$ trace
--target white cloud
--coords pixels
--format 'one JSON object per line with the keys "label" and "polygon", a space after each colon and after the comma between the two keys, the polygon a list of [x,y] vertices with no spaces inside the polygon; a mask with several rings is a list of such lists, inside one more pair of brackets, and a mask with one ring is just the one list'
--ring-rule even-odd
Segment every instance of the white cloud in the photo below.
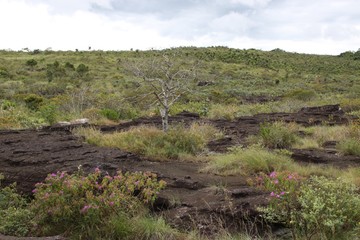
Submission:
{"label": "white cloud", "polygon": [[2,35],[0,41],[0,49],[10,48],[16,50],[26,47],[44,49],[51,46],[54,50],[62,50],[87,49],[88,45],[95,49],[113,50],[162,48],[191,45],[196,46],[206,46],[219,45],[240,48],[257,48],[265,50],[279,48],[289,51],[336,54],[348,50],[358,50],[360,40],[360,16],[357,11],[360,7],[360,3],[356,0],[319,0],[315,1],[289,0],[187,0],[180,1],[168,0],[56,0],[49,1],[41,0],[0,0],[0,19]]}

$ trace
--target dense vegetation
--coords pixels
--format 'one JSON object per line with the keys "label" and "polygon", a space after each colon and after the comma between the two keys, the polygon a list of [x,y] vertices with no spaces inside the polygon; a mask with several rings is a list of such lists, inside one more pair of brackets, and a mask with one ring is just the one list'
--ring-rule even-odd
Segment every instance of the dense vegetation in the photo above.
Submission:
{"label": "dense vegetation", "polygon": [[[108,51],[63,52],[43,51],[22,52],[0,51],[0,129],[34,128],[60,121],[69,121],[83,117],[95,124],[115,124],[125,120],[160,115],[161,106],[151,87],[129,69],[128,63],[161,58],[165,55],[176,55],[175,61],[178,65],[188,67],[185,63],[196,63],[196,78],[190,82],[191,90],[183,93],[171,107],[170,114],[174,115],[185,110],[197,113],[203,118],[232,120],[241,116],[275,112],[292,112],[306,106],[315,106],[327,104],[340,104],[347,115],[360,116],[360,52],[346,52],[336,56],[327,56],[290,53],[277,49],[267,52],[253,49],[243,50],[220,47],[200,48],[188,47],[162,50],[112,52]],[[291,157],[291,149],[323,149],[323,144],[328,141],[336,141],[336,152],[345,155],[360,155],[360,125],[357,120],[347,125],[329,126],[325,122],[320,126],[305,127],[292,123],[277,122],[261,124],[259,134],[246,138],[246,146],[237,146],[224,153],[208,153],[206,147],[207,142],[223,137],[221,130],[207,124],[173,125],[166,133],[155,127],[139,126],[106,135],[94,128],[81,128],[74,130],[74,134],[83,136],[88,143],[127,150],[155,161],[202,161],[204,166],[200,171],[227,176],[237,174],[250,178],[249,183],[255,187],[270,192],[271,199],[269,207],[259,208],[267,222],[281,223],[291,229],[294,238],[307,239],[350,239],[360,233],[360,210],[359,192],[360,180],[360,168],[341,169],[296,163]],[[113,176],[102,175],[97,171],[91,175],[54,173],[36,187],[32,201],[22,198],[10,187],[0,189],[0,233],[16,235],[43,235],[64,233],[79,239],[96,236],[100,239],[200,239],[197,233],[181,233],[167,225],[162,218],[154,218],[143,205],[149,205],[164,186],[163,182],[158,182],[155,175],[138,173]],[[232,239],[225,234],[218,239]],[[238,236],[233,239],[246,239],[246,236]],[[106,224],[99,226],[99,221]]]}
{"label": "dense vegetation", "polygon": [[160,56],[164,54],[176,53],[177,59],[192,59],[199,62],[196,71],[196,78],[193,83],[192,91],[182,96],[176,104],[171,108],[170,113],[175,114],[183,110],[195,111],[205,117],[232,119],[237,116],[250,115],[261,112],[295,111],[304,106],[332,103],[340,103],[344,109],[358,115],[360,103],[359,95],[360,89],[360,61],[349,53],[338,56],[326,56],[289,53],[277,49],[268,52],[251,49],[247,50],[232,49],[224,47],[198,48],[190,47],[164,50],[111,52],[97,51],[75,52],[62,52],[44,51],[22,52],[0,51],[0,58],[0,128],[12,128],[33,127],[58,121],[86,117],[99,122],[116,121],[120,119],[131,119],[141,116],[159,114],[156,98],[151,93],[149,87],[127,70],[126,63]]}

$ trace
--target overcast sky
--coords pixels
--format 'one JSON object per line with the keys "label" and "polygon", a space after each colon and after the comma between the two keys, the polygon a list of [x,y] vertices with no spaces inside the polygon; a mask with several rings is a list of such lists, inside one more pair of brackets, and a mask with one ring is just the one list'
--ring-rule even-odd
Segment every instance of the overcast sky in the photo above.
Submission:
{"label": "overcast sky", "polygon": [[74,50],[79,49],[84,50],[88,48],[105,50],[154,49],[183,46],[225,46],[242,49],[253,48],[267,50],[278,48],[291,52],[325,54],[338,54],[348,50],[357,51],[360,47],[360,0],[354,0],[0,0],[0,49],[8,49],[19,50],[26,47],[32,49]]}

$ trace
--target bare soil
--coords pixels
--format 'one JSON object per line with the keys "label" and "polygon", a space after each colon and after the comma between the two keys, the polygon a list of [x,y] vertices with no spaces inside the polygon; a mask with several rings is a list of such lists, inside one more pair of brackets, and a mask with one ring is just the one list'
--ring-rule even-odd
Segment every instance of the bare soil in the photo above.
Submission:
{"label": "bare soil", "polygon": [[[160,195],[154,206],[154,212],[161,214],[174,226],[181,229],[198,229],[203,232],[211,234],[223,227],[238,229],[247,219],[253,221],[259,216],[255,206],[266,204],[268,194],[248,186],[246,177],[240,176],[220,176],[198,172],[204,165],[200,163],[178,162],[171,161],[153,162],[131,153],[120,150],[94,146],[84,143],[83,139],[75,137],[70,130],[77,126],[59,126],[55,125],[38,130],[14,130],[0,131],[0,171],[5,177],[5,185],[16,181],[18,190],[26,194],[30,194],[36,183],[42,181],[49,173],[61,171],[75,172],[80,164],[85,172],[91,172],[97,167],[113,175],[117,170],[128,171],[149,171],[157,173],[159,177],[168,183],[167,187]],[[260,123],[267,121],[276,121],[295,122],[306,126],[326,123],[330,125],[347,123],[351,120],[342,112],[336,104],[313,108],[305,108],[296,113],[283,113],[261,114],[250,117],[242,117],[233,121],[201,119],[198,115],[186,112],[170,118],[170,122],[188,124],[195,121],[209,123],[224,131],[226,135],[223,139],[211,142],[207,145],[211,151],[224,152],[228,147],[245,143],[246,136],[258,133]],[[331,148],[323,150],[305,150],[293,149],[293,158],[297,161],[314,164],[329,164],[343,168],[360,165],[360,157],[340,156]],[[139,125],[161,125],[161,120],[159,117],[142,118],[115,126],[99,126],[103,132],[109,132],[122,130]]]}

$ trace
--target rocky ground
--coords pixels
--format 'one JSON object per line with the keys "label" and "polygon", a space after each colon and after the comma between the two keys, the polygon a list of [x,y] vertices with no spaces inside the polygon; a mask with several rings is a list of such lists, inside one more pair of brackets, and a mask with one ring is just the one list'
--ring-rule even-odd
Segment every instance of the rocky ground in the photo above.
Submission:
{"label": "rocky ground", "polygon": [[[73,126],[54,126],[36,130],[14,130],[0,131],[0,171],[5,177],[5,184],[16,182],[19,190],[26,194],[30,194],[35,184],[43,180],[49,172],[64,171],[75,172],[80,164],[86,172],[92,171],[97,167],[112,174],[119,170],[128,171],[149,171],[154,172],[168,183],[167,187],[161,194],[154,206],[154,211],[162,215],[173,225],[182,229],[196,228],[203,232],[210,233],[217,231],[218,227],[239,228],[248,218],[256,222],[257,215],[256,206],[266,204],[268,194],[255,189],[248,186],[244,177],[240,176],[218,176],[209,174],[199,173],[199,169],[204,165],[200,163],[176,162],[152,162],[131,153],[119,150],[94,146],[84,143],[82,139],[73,136],[70,131]],[[226,136],[222,139],[209,143],[209,150],[223,153],[230,146],[244,143],[245,136],[258,133],[260,122],[282,120],[288,122],[294,122],[307,126],[325,123],[330,124],[346,124],[349,120],[336,104],[322,107],[305,108],[296,113],[283,113],[261,114],[250,117],[242,117],[233,121],[219,120],[203,120],[197,114],[183,113],[170,118],[171,122],[188,124],[194,121],[207,122],[224,131]],[[337,155],[330,142],[328,147],[323,150],[305,150],[293,149],[293,158],[297,161],[316,164],[331,164],[342,168],[360,165],[360,157],[343,156]],[[144,124],[161,125],[161,119],[157,117],[143,118],[115,126],[100,126],[101,131],[108,132],[127,129],[132,126]]]}

